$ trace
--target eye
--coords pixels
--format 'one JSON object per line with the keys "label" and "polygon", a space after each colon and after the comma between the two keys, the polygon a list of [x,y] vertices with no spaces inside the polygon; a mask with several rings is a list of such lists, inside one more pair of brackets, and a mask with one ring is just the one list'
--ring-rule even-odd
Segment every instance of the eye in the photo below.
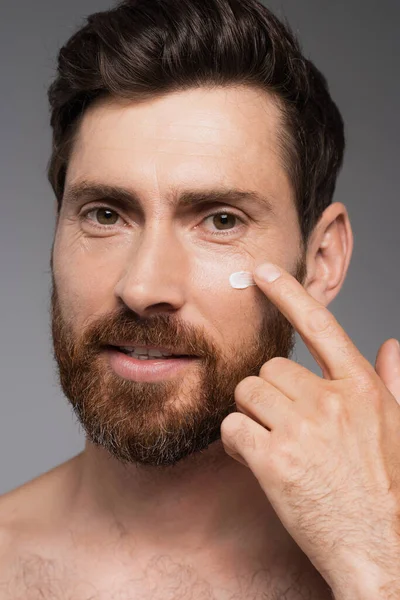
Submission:
{"label": "eye", "polygon": [[243,220],[237,215],[234,213],[225,211],[223,212],[213,213],[204,219],[205,222],[211,219],[213,226],[215,226],[217,230],[216,232],[212,232],[213,235],[224,235],[224,233],[228,234],[236,230],[235,224],[239,221],[243,224]]}
{"label": "eye", "polygon": [[[82,219],[90,222],[94,224],[95,226],[106,227],[110,225],[116,225],[121,217],[116,211],[111,209],[108,207],[93,207],[82,214]],[[95,217],[91,217],[92,214]]]}

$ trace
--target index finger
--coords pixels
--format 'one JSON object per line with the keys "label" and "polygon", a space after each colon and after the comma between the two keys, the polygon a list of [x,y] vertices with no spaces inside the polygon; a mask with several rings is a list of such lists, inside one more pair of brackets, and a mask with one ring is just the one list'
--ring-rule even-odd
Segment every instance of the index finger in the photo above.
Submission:
{"label": "index finger", "polygon": [[256,268],[254,272],[254,278],[258,286],[268,297],[291,323],[299,334],[316,360],[331,379],[345,379],[364,369],[370,370],[371,366],[367,359],[362,355],[344,330],[329,310],[310,295],[298,280],[285,270],[270,263],[266,263]]}

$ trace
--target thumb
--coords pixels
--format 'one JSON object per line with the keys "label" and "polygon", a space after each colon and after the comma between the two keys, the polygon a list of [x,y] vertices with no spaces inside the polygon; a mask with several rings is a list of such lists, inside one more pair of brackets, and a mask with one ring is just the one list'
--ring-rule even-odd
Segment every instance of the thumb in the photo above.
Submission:
{"label": "thumb", "polygon": [[375,365],[376,371],[386,386],[395,398],[400,406],[400,347],[398,341],[392,338],[393,339],[386,340],[381,346],[378,352]]}

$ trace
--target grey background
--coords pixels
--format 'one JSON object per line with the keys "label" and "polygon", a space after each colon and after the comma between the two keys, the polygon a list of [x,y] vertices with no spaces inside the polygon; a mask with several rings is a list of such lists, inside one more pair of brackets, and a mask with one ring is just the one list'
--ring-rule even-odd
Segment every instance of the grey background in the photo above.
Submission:
{"label": "grey background", "polygon": [[[46,91],[54,72],[56,52],[88,14],[111,7],[111,0],[23,0],[16,2],[0,1],[0,180],[1,210],[0,227],[1,297],[0,493],[6,492],[78,453],[83,448],[84,438],[58,385],[53,364],[49,323],[49,258],[54,228],[55,202],[45,176],[50,149],[50,133]],[[343,114],[347,130],[347,151],[335,198],[348,206],[355,236],[355,249],[347,280],[341,293],[330,307],[364,355],[373,363],[381,342],[400,335],[398,312],[400,286],[398,274],[400,209],[398,187],[399,163],[398,158],[400,86],[399,79],[399,35],[400,3],[396,0],[270,0],[267,4],[280,16],[285,15],[300,37],[304,51],[328,77],[332,94]],[[296,353],[298,360],[314,370],[314,364],[300,341]]]}

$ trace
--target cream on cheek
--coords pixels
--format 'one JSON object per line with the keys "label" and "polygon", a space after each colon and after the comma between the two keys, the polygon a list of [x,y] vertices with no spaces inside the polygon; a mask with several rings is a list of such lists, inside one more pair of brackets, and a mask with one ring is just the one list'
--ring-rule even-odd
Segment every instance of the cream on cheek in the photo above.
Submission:
{"label": "cream on cheek", "polygon": [[242,342],[249,335],[250,340],[260,325],[262,316],[260,309],[259,300],[252,291],[247,294],[238,294],[232,287],[229,281],[229,277],[232,271],[238,271],[241,265],[245,266],[247,261],[237,255],[216,255],[210,252],[210,257],[195,260],[191,265],[190,286],[194,292],[191,296],[191,301],[196,307],[196,312],[200,314],[201,320],[210,325],[218,337],[217,342],[235,346],[237,343],[239,331]]}
{"label": "cream on cheek", "polygon": [[247,271],[240,271],[232,273],[229,277],[229,282],[232,288],[237,289],[245,289],[251,286],[256,285],[252,273]]}

